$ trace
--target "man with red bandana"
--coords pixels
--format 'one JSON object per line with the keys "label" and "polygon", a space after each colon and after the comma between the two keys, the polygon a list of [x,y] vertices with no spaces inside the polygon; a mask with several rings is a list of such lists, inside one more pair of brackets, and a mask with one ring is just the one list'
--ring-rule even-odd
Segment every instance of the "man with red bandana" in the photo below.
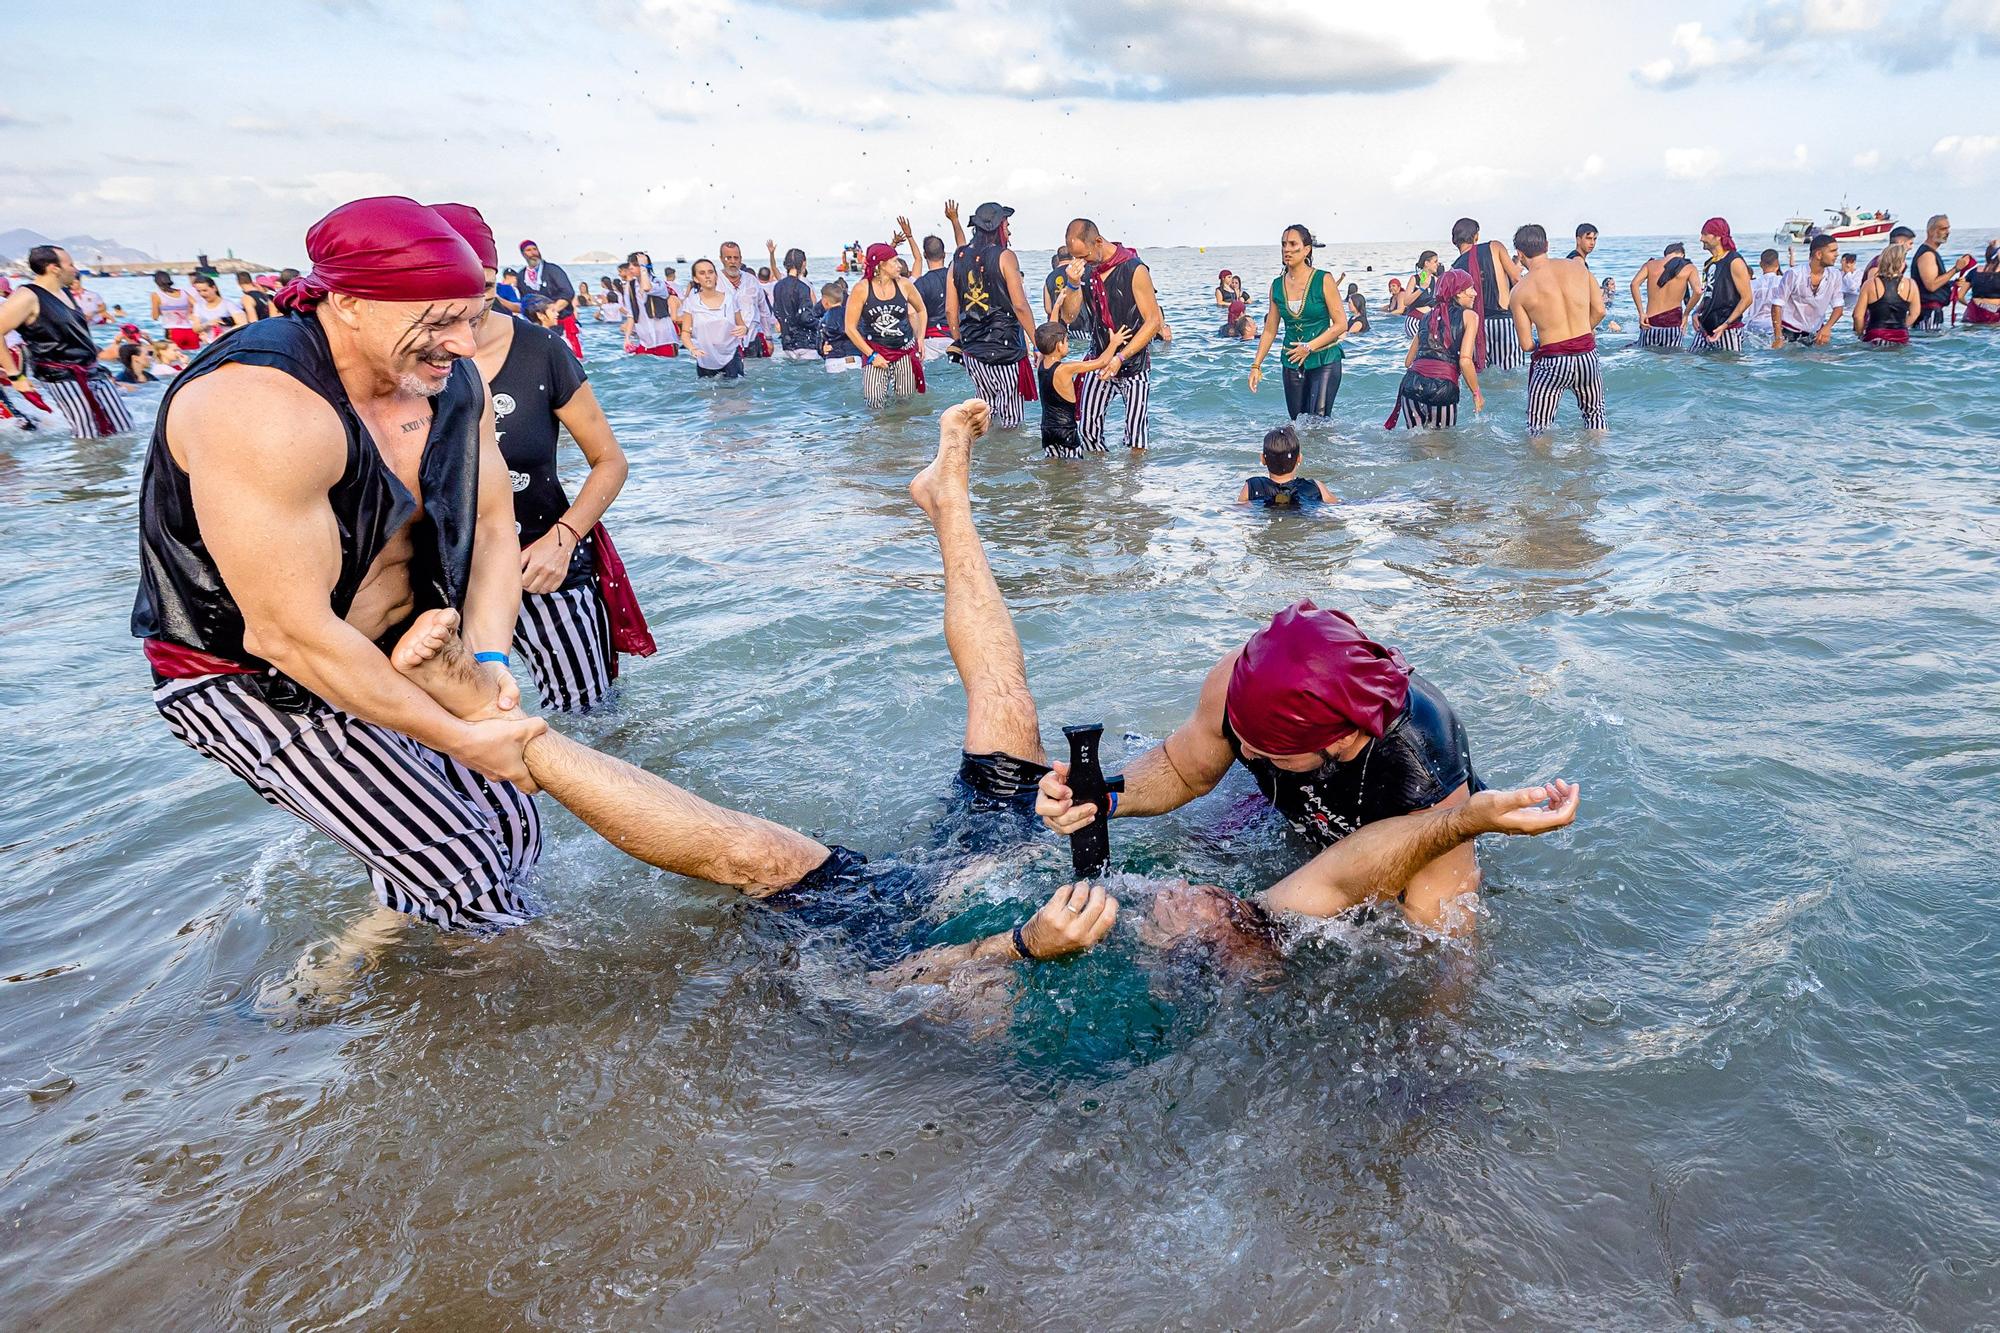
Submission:
{"label": "man with red bandana", "polygon": [[[1234,763],[1241,763],[1293,829],[1320,849],[1313,859],[1262,895],[1265,907],[1315,916],[1334,915],[1378,898],[1397,898],[1412,923],[1449,932],[1469,931],[1473,919],[1458,900],[1477,891],[1481,877],[1470,840],[1484,831],[1537,834],[1572,822],[1578,790],[1562,780],[1532,792],[1548,806],[1524,809],[1511,802],[1500,818],[1471,798],[1485,789],[1473,768],[1465,731],[1444,695],[1409,667],[1399,652],[1368,639],[1347,615],[1302,600],[1284,611],[1209,671],[1192,718],[1125,769],[1123,793],[1111,801],[1112,817],[1158,816],[1212,791]],[[1339,844],[1363,826],[1422,811],[1460,812],[1459,836],[1395,876],[1339,854]],[[1095,807],[1075,804],[1060,762],[1041,781],[1036,811],[1056,833],[1071,834],[1091,822]]]}
{"label": "man with red bandana", "polygon": [[420,612],[452,608],[500,708],[519,702],[509,657],[522,586],[514,507],[487,392],[471,360],[487,285],[478,256],[438,212],[404,197],[360,199],[333,210],[306,233],[313,270],[278,293],[279,316],[250,324],[204,350],[171,384],[156,417],[140,491],[141,582],[131,621],[154,673],[154,703],[177,738],[242,778],[262,797],[338,840],[367,866],[380,908],[349,937],[378,942],[410,915],[444,928],[510,924],[528,915],[517,882],[539,857],[541,835],[523,749],[545,724],[516,714],[468,723],[444,709],[394,669],[385,650]]}
{"label": "man with red bandana", "polygon": [[1752,279],[1746,262],[1735,247],[1728,222],[1719,216],[1702,223],[1700,240],[1709,257],[1701,280],[1705,291],[1696,311],[1688,345],[1691,350],[1741,352],[1746,315],[1752,300]]}

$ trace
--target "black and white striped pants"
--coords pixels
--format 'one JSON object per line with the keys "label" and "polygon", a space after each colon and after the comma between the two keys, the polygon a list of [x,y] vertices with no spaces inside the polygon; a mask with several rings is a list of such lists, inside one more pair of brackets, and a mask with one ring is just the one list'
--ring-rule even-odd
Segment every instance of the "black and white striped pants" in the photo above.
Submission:
{"label": "black and white striped pants", "polygon": [[1484,320],[1487,360],[1487,370],[1505,370],[1517,367],[1524,355],[1511,313],[1488,314]]}
{"label": "black and white striped pants", "polygon": [[1105,427],[1110,401],[1115,396],[1125,401],[1124,442],[1132,450],[1147,448],[1147,409],[1150,372],[1149,368],[1108,379],[1093,371],[1076,379],[1078,437],[1085,449],[1104,452]]}
{"label": "black and white striped pants", "polygon": [[1549,430],[1564,393],[1575,395],[1586,429],[1598,430],[1606,428],[1601,367],[1595,350],[1535,357],[1531,364],[1528,384],[1527,425],[1530,434],[1543,434]]}
{"label": "black and white striped pants", "polygon": [[1948,306],[1938,305],[1920,309],[1919,316],[1912,326],[1916,329],[1931,330],[1942,330],[1948,325],[1946,317]]}
{"label": "black and white striped pants", "polygon": [[90,399],[95,400],[113,428],[108,434],[119,435],[132,431],[133,423],[123,395],[107,370],[97,366],[90,374],[88,395],[73,377],[57,373],[36,377],[44,399],[67,420],[74,435],[79,438],[96,438],[106,433],[99,429]]}
{"label": "black and white striped pants", "polygon": [[1703,337],[1698,323],[1690,331],[1687,345],[1689,350],[1709,352],[1742,352],[1744,329],[1739,325],[1718,331],[1713,340]]}
{"label": "black and white striped pants", "polygon": [[612,651],[606,608],[594,578],[575,587],[546,594],[523,593],[512,648],[527,661],[544,711],[582,712],[598,705],[609,691],[612,683]]}
{"label": "black and white striped pants", "polygon": [[1685,331],[1682,325],[1656,326],[1642,322],[1640,328],[1640,346],[1655,348],[1678,349],[1683,345]]}
{"label": "black and white striped pants", "polygon": [[1455,426],[1459,402],[1435,406],[1426,405],[1406,394],[1399,394],[1401,423],[1404,429],[1446,429]]}
{"label": "black and white striped pants", "polygon": [[1423,322],[1423,317],[1419,315],[1404,315],[1406,341],[1407,340],[1416,338]]}
{"label": "black and white striped pants", "polygon": [[1020,391],[1017,364],[991,365],[968,355],[963,358],[963,364],[973,382],[977,396],[990,407],[993,425],[997,429],[1014,429],[1023,425],[1025,402]]}
{"label": "black and white striped pants", "polygon": [[496,783],[399,733],[339,712],[315,698],[305,713],[279,710],[259,696],[251,676],[213,675],[163,682],[154,690],[154,703],[177,739],[231,770],[269,803],[292,813],[346,847],[367,866],[378,903],[446,928],[514,925],[531,915],[516,882],[539,861],[542,832],[533,800],[511,784]]}

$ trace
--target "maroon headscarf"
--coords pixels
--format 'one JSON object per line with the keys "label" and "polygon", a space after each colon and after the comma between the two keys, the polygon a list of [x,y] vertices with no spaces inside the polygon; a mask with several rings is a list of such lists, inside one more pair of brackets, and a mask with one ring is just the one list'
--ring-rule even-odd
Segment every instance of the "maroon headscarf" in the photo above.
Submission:
{"label": "maroon headscarf", "polygon": [[429,206],[450,225],[470,245],[483,267],[499,270],[497,247],[492,230],[476,207],[459,203],[437,203]]}
{"label": "maroon headscarf", "polygon": [[1737,249],[1727,220],[1720,217],[1712,217],[1702,224],[1701,233],[1717,236],[1725,252]]}
{"label": "maroon headscarf", "polygon": [[310,314],[331,291],[380,301],[428,301],[470,299],[484,295],[485,281],[479,257],[448,221],[432,209],[403,196],[363,198],[338,207],[314,224],[305,237],[312,271],[281,288],[274,301],[289,313]]}
{"label": "maroon headscarf", "polygon": [[1271,756],[1303,755],[1321,751],[1356,729],[1378,739],[1401,714],[1408,700],[1410,668],[1399,652],[1368,639],[1344,612],[1318,609],[1311,600],[1302,600],[1280,612],[1247,642],[1232,672],[1224,708],[1231,727],[1242,742]]}
{"label": "maroon headscarf", "polygon": [[[1425,318],[1433,341],[1443,343],[1449,327],[1450,308],[1455,302],[1456,296],[1476,286],[1476,279],[1465,270],[1448,269],[1436,280],[1433,290],[1433,306]],[[1475,339],[1475,366],[1479,361],[1479,349],[1483,348],[1484,336]],[[1455,353],[1452,359],[1456,360],[1456,349],[1450,349]]]}
{"label": "maroon headscarf", "polygon": [[898,252],[895,246],[884,243],[875,243],[867,247],[864,266],[864,279],[871,281],[881,263],[897,257]]}

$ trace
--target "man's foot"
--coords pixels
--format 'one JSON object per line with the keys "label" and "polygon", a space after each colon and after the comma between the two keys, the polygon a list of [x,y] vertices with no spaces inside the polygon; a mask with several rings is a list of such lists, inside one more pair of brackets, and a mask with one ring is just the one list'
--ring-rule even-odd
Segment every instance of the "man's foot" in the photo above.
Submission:
{"label": "man's foot", "polygon": [[973,442],[988,430],[991,415],[989,406],[978,398],[970,398],[947,410],[940,419],[940,440],[938,452],[933,461],[912,480],[909,487],[912,498],[934,520],[940,505],[949,496],[965,497],[969,487],[969,467]]}
{"label": "man's foot", "polygon": [[417,617],[390,655],[392,666],[429,695],[441,706],[465,721],[476,721],[503,715],[496,705],[495,683],[466,650],[458,633],[459,615],[452,609],[426,611]]}

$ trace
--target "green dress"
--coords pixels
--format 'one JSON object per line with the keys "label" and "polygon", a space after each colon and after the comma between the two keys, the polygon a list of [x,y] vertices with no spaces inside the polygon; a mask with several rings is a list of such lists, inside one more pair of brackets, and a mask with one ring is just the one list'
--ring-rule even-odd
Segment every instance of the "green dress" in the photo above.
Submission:
{"label": "green dress", "polygon": [[[1272,282],[1271,301],[1284,323],[1284,350],[1306,344],[1325,333],[1331,324],[1330,312],[1322,291],[1327,279],[1325,272],[1313,269],[1301,310],[1294,314],[1286,301],[1282,274]],[[1312,352],[1298,369],[1307,370],[1323,366],[1342,359],[1344,351],[1340,343]],[[1292,363],[1286,359],[1284,366],[1291,369]]]}

